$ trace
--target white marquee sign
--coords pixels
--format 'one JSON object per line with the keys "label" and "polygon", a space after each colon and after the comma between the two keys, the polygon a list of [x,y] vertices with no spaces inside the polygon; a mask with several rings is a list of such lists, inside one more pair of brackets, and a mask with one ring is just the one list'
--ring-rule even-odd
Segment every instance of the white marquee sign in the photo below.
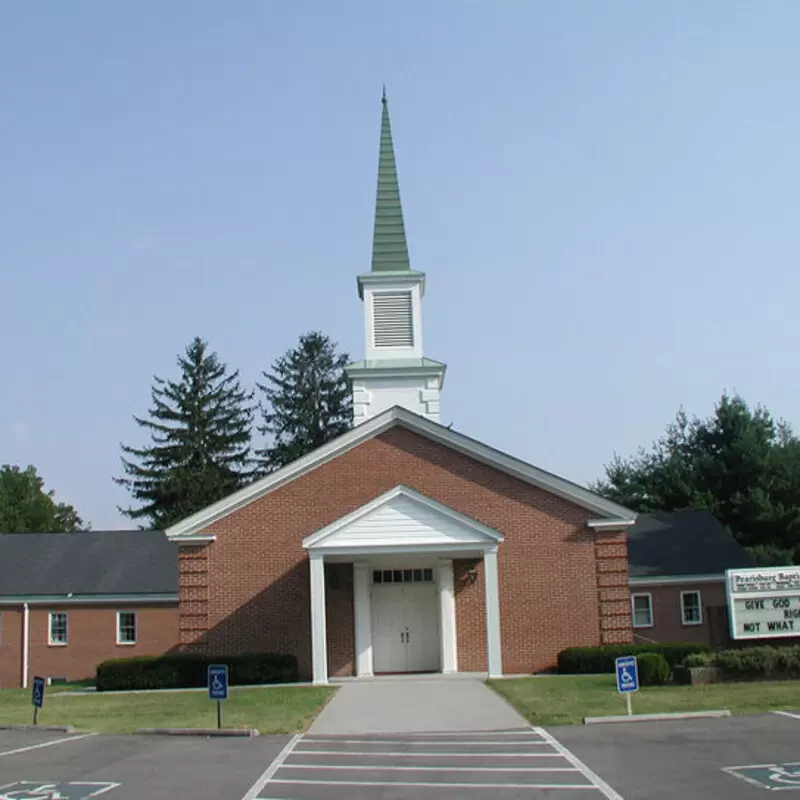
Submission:
{"label": "white marquee sign", "polygon": [[732,638],[737,639],[750,639],[800,636],[800,567],[785,567],[730,570],[726,572],[727,596]]}

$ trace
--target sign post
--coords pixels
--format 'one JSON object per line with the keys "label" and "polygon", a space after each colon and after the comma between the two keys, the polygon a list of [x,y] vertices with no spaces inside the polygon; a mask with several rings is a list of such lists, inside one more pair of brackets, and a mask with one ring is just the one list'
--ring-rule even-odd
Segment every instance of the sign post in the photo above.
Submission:
{"label": "sign post", "polygon": [[227,699],[228,695],[228,669],[227,665],[208,665],[208,691],[209,699],[217,701],[217,725],[220,730],[222,727],[222,720],[221,701]]}
{"label": "sign post", "polygon": [[45,693],[45,680],[41,677],[34,677],[32,689],[32,704],[34,708],[33,722],[34,726],[38,724],[38,711],[43,706]]}
{"label": "sign post", "polygon": [[631,697],[632,693],[639,690],[638,667],[636,656],[629,656],[615,658],[615,664],[617,687],[618,692],[625,695],[626,700],[627,714],[632,716],[632,708]]}

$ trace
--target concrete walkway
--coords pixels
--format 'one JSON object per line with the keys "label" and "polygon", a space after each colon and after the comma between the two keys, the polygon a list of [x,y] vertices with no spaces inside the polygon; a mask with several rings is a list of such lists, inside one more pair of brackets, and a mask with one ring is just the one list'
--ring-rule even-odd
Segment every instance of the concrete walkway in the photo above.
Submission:
{"label": "concrete walkway", "polygon": [[342,682],[335,696],[310,727],[309,735],[370,734],[502,730],[525,728],[530,729],[530,724],[503,699],[478,679],[470,677],[436,675],[427,677],[374,679]]}

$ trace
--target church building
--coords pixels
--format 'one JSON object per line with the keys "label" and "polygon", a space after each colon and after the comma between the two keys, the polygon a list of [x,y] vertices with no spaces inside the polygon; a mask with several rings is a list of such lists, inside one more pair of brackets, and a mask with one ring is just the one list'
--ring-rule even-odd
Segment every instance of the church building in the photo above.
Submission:
{"label": "church building", "polygon": [[633,641],[626,530],[636,521],[634,513],[575,484],[439,423],[446,364],[426,356],[423,346],[423,306],[427,275],[412,268],[409,258],[387,102],[383,96],[377,194],[371,269],[357,277],[364,318],[364,359],[347,367],[353,390],[354,428],[345,434],[257,482],[185,519],[165,532],[178,547],[179,637],[184,650],[223,655],[248,652],[279,652],[297,655],[301,677],[325,684],[331,677],[423,672],[481,672],[493,676],[538,672],[553,667],[564,647]]}

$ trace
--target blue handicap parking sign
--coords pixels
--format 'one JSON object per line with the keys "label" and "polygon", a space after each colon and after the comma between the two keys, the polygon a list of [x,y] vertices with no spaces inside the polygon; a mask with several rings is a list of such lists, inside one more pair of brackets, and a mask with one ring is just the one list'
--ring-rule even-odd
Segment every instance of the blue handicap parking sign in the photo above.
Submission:
{"label": "blue handicap parking sign", "polygon": [[638,691],[639,687],[637,660],[635,656],[630,656],[626,657],[615,658],[616,678],[618,692],[623,693]]}
{"label": "blue handicap parking sign", "polygon": [[209,698],[213,700],[226,700],[228,696],[228,667],[225,665],[210,665],[208,668],[208,688]]}
{"label": "blue handicap parking sign", "polygon": [[45,682],[43,677],[34,677],[32,691],[32,705],[38,708],[43,706],[45,691]]}
{"label": "blue handicap parking sign", "polygon": [[792,789],[800,790],[800,762],[730,767],[723,768],[725,772],[742,779],[754,785],[775,791]]}

